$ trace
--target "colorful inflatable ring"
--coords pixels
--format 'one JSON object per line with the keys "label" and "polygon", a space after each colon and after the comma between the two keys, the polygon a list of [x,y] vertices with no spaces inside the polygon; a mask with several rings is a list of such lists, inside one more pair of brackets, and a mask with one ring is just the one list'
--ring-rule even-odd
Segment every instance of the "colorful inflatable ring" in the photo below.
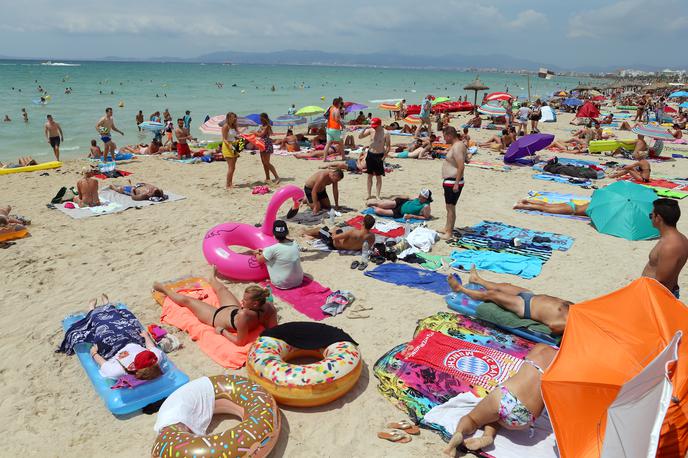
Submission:
{"label": "colorful inflatable ring", "polygon": [[215,400],[227,400],[235,414],[242,418],[242,422],[222,433],[197,436],[185,430],[181,430],[173,425],[163,428],[158,435],[151,451],[151,456],[155,458],[194,457],[214,458],[229,457],[266,457],[275,445],[280,434],[281,422],[280,412],[274,398],[260,387],[244,377],[230,375],[210,376],[215,392]]}
{"label": "colorful inflatable ring", "polygon": [[209,264],[216,266],[219,273],[228,278],[243,281],[260,281],[268,278],[267,267],[258,263],[254,255],[240,254],[228,247],[233,246],[242,246],[253,250],[261,249],[278,243],[272,234],[273,223],[276,219],[278,208],[290,198],[295,202],[305,197],[303,190],[293,185],[287,185],[276,192],[270,200],[262,226],[258,228],[252,225],[233,222],[221,224],[208,231],[203,242],[203,253]]}
{"label": "colorful inflatable ring", "polygon": [[[321,350],[303,350],[291,346],[282,340],[263,336],[254,343],[249,352],[246,367],[250,379],[264,387],[280,404],[301,407],[319,406],[333,401],[346,394],[356,384],[362,369],[360,354],[356,345],[350,342],[337,342]],[[303,357],[315,357],[321,360],[315,363],[302,365],[290,364],[289,360]]]}

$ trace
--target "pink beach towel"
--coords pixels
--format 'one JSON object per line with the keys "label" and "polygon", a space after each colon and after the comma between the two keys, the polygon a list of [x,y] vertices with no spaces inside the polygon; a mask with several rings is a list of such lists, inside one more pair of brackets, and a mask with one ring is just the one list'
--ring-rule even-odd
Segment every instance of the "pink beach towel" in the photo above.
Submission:
{"label": "pink beach towel", "polygon": [[[174,303],[169,297],[165,297],[162,308],[161,321],[176,327],[188,333],[192,340],[196,342],[201,350],[217,363],[226,368],[238,369],[245,365],[249,349],[253,341],[257,339],[263,330],[262,326],[256,329],[249,337],[249,343],[243,346],[237,346],[226,338],[216,333],[214,328],[199,321],[191,311]],[[209,286],[199,288],[178,290],[179,293],[201,300],[215,307],[219,307],[219,301],[213,289]]]}
{"label": "pink beach towel", "polygon": [[478,345],[434,331],[425,329],[418,334],[397,357],[403,360],[427,366],[465,380],[471,384],[480,386],[487,390],[491,390],[517,372],[523,361],[508,354],[489,348]]}
{"label": "pink beach towel", "polygon": [[[318,283],[314,280],[308,277],[304,277],[304,280],[301,286],[287,290],[283,290],[272,286],[272,291],[273,295],[293,306],[294,309],[314,320],[320,321],[328,317],[320,308],[326,303],[327,297],[332,293],[331,289]],[[263,286],[269,283],[264,281]]]}

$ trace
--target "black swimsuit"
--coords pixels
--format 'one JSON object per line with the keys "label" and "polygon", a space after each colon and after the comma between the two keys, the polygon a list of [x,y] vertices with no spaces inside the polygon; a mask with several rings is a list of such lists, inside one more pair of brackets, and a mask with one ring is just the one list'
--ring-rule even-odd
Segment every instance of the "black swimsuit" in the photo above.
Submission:
{"label": "black swimsuit", "polygon": [[[235,318],[239,312],[240,308],[233,306],[222,306],[217,308],[213,315],[212,322],[212,326],[215,327],[215,321],[218,314],[225,309],[230,308],[234,308],[230,313],[230,317],[229,322],[232,328],[236,331]],[[257,315],[260,317],[260,313],[264,310],[256,310]]]}

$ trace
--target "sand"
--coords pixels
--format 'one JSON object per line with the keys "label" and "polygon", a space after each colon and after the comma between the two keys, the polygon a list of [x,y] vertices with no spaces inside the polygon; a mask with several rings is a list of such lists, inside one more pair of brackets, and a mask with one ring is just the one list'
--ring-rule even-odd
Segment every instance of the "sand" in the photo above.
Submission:
{"label": "sand", "polygon": [[[211,271],[200,250],[205,231],[224,221],[260,222],[270,196],[254,196],[243,186],[229,192],[223,189],[225,163],[182,165],[150,157],[120,165],[133,173],[132,180],[155,183],[167,190],[187,196],[188,200],[84,220],[73,220],[45,205],[61,186],[74,185],[84,161],[67,161],[60,171],[49,171],[49,177],[31,173],[0,176],[0,203],[13,205],[16,212],[32,219],[31,236],[0,252],[3,283],[0,300],[3,307],[0,368],[3,382],[0,386],[2,429],[7,438],[1,456],[148,456],[155,437],[153,429],[155,417],[142,414],[119,420],[111,415],[94,391],[76,358],[54,353],[63,336],[60,320],[67,314],[86,309],[89,300],[105,293],[113,300],[125,302],[144,324],[159,323],[160,309],[150,296],[152,282],[191,274],[206,275]],[[304,457],[384,456],[438,456],[444,444],[437,434],[425,430],[409,444],[394,444],[377,439],[376,434],[387,422],[407,417],[378,393],[372,367],[378,358],[396,344],[409,340],[419,319],[447,309],[441,296],[384,284],[349,269],[350,257],[317,253],[304,255],[304,270],[332,289],[350,289],[361,304],[373,307],[370,318],[353,320],[341,315],[325,322],[348,331],[359,343],[365,364],[358,386],[343,398],[326,406],[309,409],[283,408],[283,430],[273,456]],[[533,229],[564,233],[576,239],[570,252],[555,252],[540,276],[530,281],[511,276],[484,273],[488,279],[513,282],[537,291],[579,302],[622,287],[640,275],[654,241],[632,242],[598,233],[585,222],[517,213],[510,208],[531,189],[590,194],[591,190],[530,179],[531,170],[523,167],[507,173],[469,168],[466,172],[466,186],[459,204],[457,226],[470,225],[487,218]],[[402,167],[384,178],[383,195],[415,193],[422,187],[430,187],[436,195],[430,227],[441,229],[445,215],[440,185],[440,161],[398,160]],[[191,378],[224,373],[185,334],[177,333],[185,346],[170,356]],[[273,161],[286,182],[300,185],[322,162],[275,156]],[[362,209],[365,193],[365,176],[346,175],[341,185],[341,204]],[[243,184],[263,179],[259,158],[245,153],[239,162],[236,183]],[[652,163],[654,172],[674,176],[688,176],[688,162]],[[558,125],[544,124],[542,130],[568,139],[570,116],[561,116]],[[277,301],[281,322],[305,319],[288,305]],[[499,156],[483,149],[475,159],[497,161]],[[447,254],[452,250],[440,241],[432,253]],[[495,131],[471,131],[479,140]],[[243,290],[244,284],[229,284],[235,294]],[[688,228],[688,217],[678,223],[684,233]],[[215,426],[218,431],[233,423],[227,420]],[[682,273],[680,282],[685,285],[688,273]],[[106,182],[123,184],[125,178]],[[293,235],[301,228],[291,225]],[[462,114],[457,124],[468,118]]]}

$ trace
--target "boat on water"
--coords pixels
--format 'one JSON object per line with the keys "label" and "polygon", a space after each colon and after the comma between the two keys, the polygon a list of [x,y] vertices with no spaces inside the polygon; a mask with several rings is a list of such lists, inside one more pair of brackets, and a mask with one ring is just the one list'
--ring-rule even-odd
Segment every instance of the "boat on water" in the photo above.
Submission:
{"label": "boat on water", "polygon": [[541,78],[550,80],[551,79],[555,76],[555,72],[552,71],[546,68],[540,68],[538,72],[538,77]]}
{"label": "boat on water", "polygon": [[47,62],[43,62],[39,65],[47,66],[51,66],[70,67],[75,67],[80,66],[80,64],[76,64],[59,62],[45,61]]}

